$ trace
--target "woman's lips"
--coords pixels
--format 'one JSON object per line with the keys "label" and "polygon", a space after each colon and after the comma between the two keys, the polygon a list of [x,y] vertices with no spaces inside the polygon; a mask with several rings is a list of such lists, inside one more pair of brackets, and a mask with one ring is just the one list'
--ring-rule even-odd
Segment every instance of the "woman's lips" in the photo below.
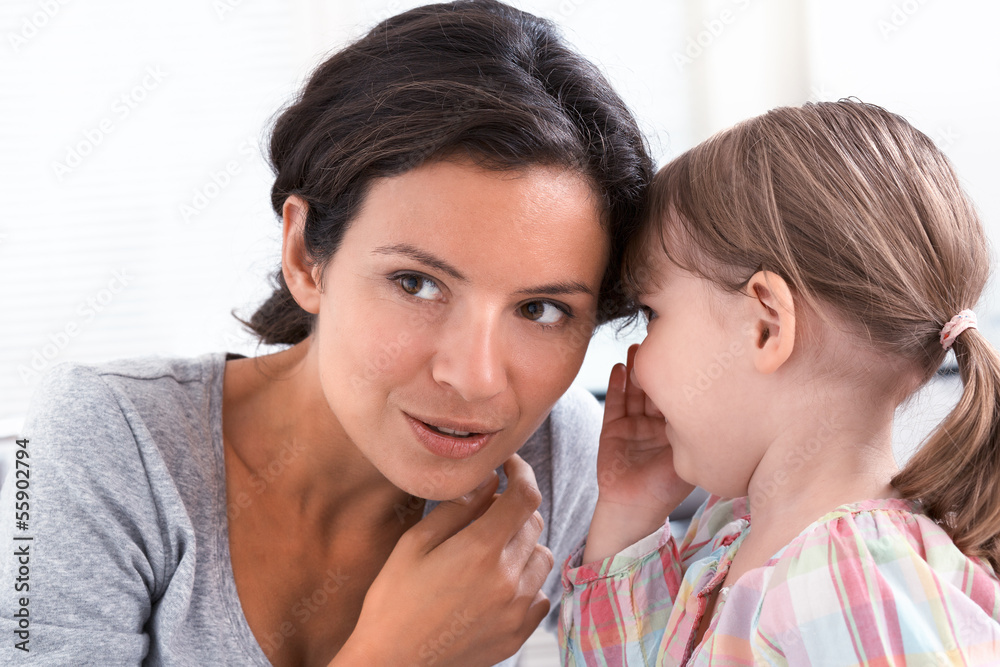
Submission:
{"label": "woman's lips", "polygon": [[[418,440],[433,454],[446,458],[457,459],[462,459],[470,457],[485,447],[488,442],[492,439],[496,432],[477,432],[472,429],[483,427],[464,424],[453,424],[448,426],[428,423],[406,413],[407,419]],[[470,432],[468,436],[451,435],[440,432],[435,428],[446,428],[451,431],[462,432]]]}

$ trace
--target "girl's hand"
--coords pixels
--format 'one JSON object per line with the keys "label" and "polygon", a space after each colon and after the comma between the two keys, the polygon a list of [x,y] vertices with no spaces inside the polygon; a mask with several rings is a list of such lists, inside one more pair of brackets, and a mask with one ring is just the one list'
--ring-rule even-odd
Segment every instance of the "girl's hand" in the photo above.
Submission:
{"label": "girl's hand", "polygon": [[383,665],[490,666],[514,654],[549,611],[549,601],[540,589],[553,566],[552,552],[537,542],[544,523],[537,511],[541,498],[531,466],[515,454],[503,465],[508,481],[506,491],[494,497],[498,482],[495,474],[482,486],[459,500],[443,502],[403,535],[367,593],[356,628],[332,665]]}
{"label": "girl's hand", "polygon": [[626,365],[618,364],[612,369],[605,404],[605,413],[597,465],[599,496],[584,553],[584,562],[601,560],[616,553],[662,526],[669,515],[695,487],[677,476],[673,466],[672,450],[666,435],[664,417],[638,385],[633,382],[632,373],[637,345],[629,347]]}

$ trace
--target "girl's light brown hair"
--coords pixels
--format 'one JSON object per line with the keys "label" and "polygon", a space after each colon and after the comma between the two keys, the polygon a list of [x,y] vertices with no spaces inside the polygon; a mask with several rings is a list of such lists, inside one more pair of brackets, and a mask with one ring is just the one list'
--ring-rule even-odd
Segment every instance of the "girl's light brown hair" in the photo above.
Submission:
{"label": "girl's light brown hair", "polygon": [[[798,299],[832,308],[859,336],[859,342],[917,372],[920,386],[934,375],[947,355],[938,340],[942,327],[961,310],[975,306],[986,283],[990,266],[988,245],[978,214],[962,189],[950,163],[930,139],[899,116],[873,105],[844,100],[776,110],[737,125],[678,157],[655,175],[643,224],[626,253],[623,282],[633,290],[648,286],[651,267],[660,249],[682,266],[735,291],[758,269],[772,271],[787,280]],[[964,553],[985,558],[1000,572],[1000,357],[978,329],[968,329],[953,345],[964,388],[959,403],[891,482],[904,497],[919,500],[930,517],[941,523]],[[678,222],[694,251],[681,258],[671,251],[669,223]],[[900,386],[916,387],[901,374]]]}

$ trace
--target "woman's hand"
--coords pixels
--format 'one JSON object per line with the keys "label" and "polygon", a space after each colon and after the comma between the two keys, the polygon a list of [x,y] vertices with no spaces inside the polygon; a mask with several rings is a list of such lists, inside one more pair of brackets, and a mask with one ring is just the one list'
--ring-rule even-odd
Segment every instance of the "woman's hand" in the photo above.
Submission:
{"label": "woman's hand", "polygon": [[493,665],[516,652],[549,611],[549,601],[540,590],[554,563],[551,552],[537,542],[544,523],[537,511],[541,498],[531,466],[515,454],[503,465],[508,481],[505,492],[494,497],[498,482],[496,473],[482,486],[461,499],[443,502],[403,535],[367,593],[355,631],[331,665],[398,666],[418,665],[461,666]]}
{"label": "woman's hand", "polygon": [[605,404],[605,412],[597,464],[599,496],[583,557],[585,563],[604,559],[618,552],[661,527],[669,515],[695,487],[677,476],[673,466],[672,450],[666,435],[664,417],[631,377],[637,345],[629,347],[626,365],[618,364],[612,369]]}

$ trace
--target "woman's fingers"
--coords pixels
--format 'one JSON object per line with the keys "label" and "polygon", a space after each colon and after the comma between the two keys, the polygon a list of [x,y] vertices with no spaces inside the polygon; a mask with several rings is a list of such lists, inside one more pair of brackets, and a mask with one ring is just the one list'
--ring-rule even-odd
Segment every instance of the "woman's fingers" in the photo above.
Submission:
{"label": "woman's fingers", "polygon": [[[551,559],[551,554],[546,547],[537,543],[544,528],[544,521],[540,513],[535,511],[505,547],[507,554],[511,559],[511,564],[517,567],[519,571],[527,568],[532,558],[535,558],[539,549],[544,549]],[[549,562],[548,567],[542,576],[541,581],[546,578],[553,563]]]}
{"label": "woman's fingers", "polygon": [[469,529],[470,538],[499,544],[503,548],[525,525],[541,504],[541,496],[531,466],[515,453],[503,464],[508,486],[504,491]]}
{"label": "woman's fingers", "polygon": [[551,603],[545,594],[539,589],[535,594],[525,616],[525,621],[522,630],[523,637],[525,641],[534,631],[549,612],[551,607]]}
{"label": "woman's fingers", "polygon": [[528,551],[527,558],[523,560],[523,567],[521,581],[523,591],[533,594],[540,590],[555,565],[553,556],[550,550],[536,541],[530,545],[531,547]]}
{"label": "woman's fingers", "polygon": [[[490,655],[508,656],[522,644],[550,610],[550,603],[541,590],[555,563],[549,548],[537,543],[545,524],[536,510],[541,499],[531,467],[515,454],[503,465],[509,483],[505,492],[496,496],[497,480],[494,473],[481,488],[459,500],[443,502],[403,535],[368,591],[356,631],[359,637],[382,637],[385,627],[408,628],[413,630],[398,650],[406,665],[429,640],[451,631],[457,615],[467,620],[467,630],[442,657],[442,665],[494,664],[497,658],[481,663],[469,660],[472,651],[491,651]],[[420,617],[421,626],[413,626],[412,618]]]}
{"label": "woman's fingers", "polygon": [[478,488],[457,499],[442,502],[407,532],[408,538],[415,542],[421,553],[428,553],[442,543],[456,534],[483,514],[494,501],[494,493],[498,486],[499,480],[495,470]]}

